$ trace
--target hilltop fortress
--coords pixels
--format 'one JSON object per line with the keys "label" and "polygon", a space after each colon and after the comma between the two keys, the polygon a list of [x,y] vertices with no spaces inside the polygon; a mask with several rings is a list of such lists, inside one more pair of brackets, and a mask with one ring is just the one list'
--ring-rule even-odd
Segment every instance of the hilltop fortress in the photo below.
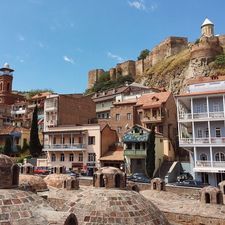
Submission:
{"label": "hilltop fortress", "polygon": [[146,72],[157,64],[170,57],[176,55],[185,50],[189,52],[190,56],[189,61],[189,70],[188,70],[192,77],[195,76],[202,75],[207,76],[208,71],[204,72],[205,70],[201,68],[196,69],[196,67],[203,67],[207,65],[214,60],[217,55],[223,54],[223,47],[225,47],[225,35],[219,36],[214,36],[214,25],[207,17],[201,26],[201,37],[194,43],[189,43],[187,37],[170,37],[165,40],[151,50],[146,58],[136,61],[130,60],[117,64],[116,67],[112,68],[108,71],[104,71],[103,69],[96,69],[89,71],[88,76],[88,88],[92,88],[95,83],[104,72],[109,72],[111,80],[115,80],[118,75],[127,76],[125,75],[130,75],[136,80],[142,80],[142,77],[146,76]]}

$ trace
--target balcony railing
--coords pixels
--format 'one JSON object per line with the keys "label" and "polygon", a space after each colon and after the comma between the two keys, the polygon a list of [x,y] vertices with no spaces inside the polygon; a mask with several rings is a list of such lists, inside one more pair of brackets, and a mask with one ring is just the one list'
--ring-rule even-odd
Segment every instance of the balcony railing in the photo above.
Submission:
{"label": "balcony railing", "polygon": [[75,144],[59,144],[45,145],[44,148],[46,150],[64,150],[62,151],[69,150],[84,150],[86,149],[86,145],[84,144],[79,143]]}
{"label": "balcony railing", "polygon": [[160,116],[155,116],[157,117],[151,116],[153,117],[147,117],[147,116],[143,118],[142,121],[142,122],[146,123],[151,122],[161,122],[162,121],[162,117]]}
{"label": "balcony railing", "polygon": [[179,141],[180,144],[211,144],[209,143],[214,144],[224,144],[225,142],[225,137],[211,137],[211,141],[210,143],[210,138],[195,138],[195,140],[192,138],[181,138]]}
{"label": "balcony railing", "polygon": [[127,149],[124,151],[124,155],[127,156],[144,156],[145,158],[146,154],[146,150],[140,149],[141,150],[137,149],[135,150]]}
{"label": "balcony railing", "polygon": [[225,168],[225,161],[211,161],[213,162],[209,161],[197,160],[196,163],[196,167],[214,167],[219,168],[217,167],[221,168]]}
{"label": "balcony railing", "polygon": [[180,113],[179,116],[179,120],[188,120],[192,119],[192,118],[196,120],[197,119],[212,118],[224,118],[224,111],[219,111],[221,112],[209,112],[195,113],[191,114],[193,113]]}

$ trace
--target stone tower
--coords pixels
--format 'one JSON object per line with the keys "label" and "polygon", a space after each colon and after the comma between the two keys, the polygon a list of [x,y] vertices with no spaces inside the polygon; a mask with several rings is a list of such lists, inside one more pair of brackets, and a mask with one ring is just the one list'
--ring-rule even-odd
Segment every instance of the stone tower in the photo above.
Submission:
{"label": "stone tower", "polygon": [[210,37],[214,36],[214,24],[207,18],[206,18],[201,26],[201,32],[202,36]]}
{"label": "stone tower", "polygon": [[1,69],[0,67],[0,103],[8,104],[12,104],[13,102],[13,100],[11,96],[12,92],[12,86],[13,76],[13,72],[14,70],[10,68],[9,64],[7,63],[5,63]]}

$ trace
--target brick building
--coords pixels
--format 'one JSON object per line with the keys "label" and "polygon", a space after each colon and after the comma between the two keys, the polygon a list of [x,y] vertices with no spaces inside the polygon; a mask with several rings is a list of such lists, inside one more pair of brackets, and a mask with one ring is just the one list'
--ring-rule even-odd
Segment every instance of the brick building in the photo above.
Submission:
{"label": "brick building", "polygon": [[137,123],[145,127],[150,129],[153,124],[156,126],[156,131],[160,133],[165,137],[169,138],[172,142],[175,147],[177,131],[177,121],[176,104],[172,93],[170,92],[161,92],[159,93],[152,93],[141,96],[138,100],[136,104],[137,118]]}
{"label": "brick building", "polygon": [[62,125],[71,125],[86,124],[90,123],[94,120],[96,115],[95,110],[95,103],[92,101],[91,96],[85,96],[81,94],[52,94],[46,98],[44,105],[44,131],[47,131],[49,127],[52,127]]}

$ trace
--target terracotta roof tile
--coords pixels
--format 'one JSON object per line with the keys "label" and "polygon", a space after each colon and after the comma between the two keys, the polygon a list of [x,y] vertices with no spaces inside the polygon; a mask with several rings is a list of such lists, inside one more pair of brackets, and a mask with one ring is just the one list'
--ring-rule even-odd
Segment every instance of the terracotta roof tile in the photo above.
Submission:
{"label": "terracotta roof tile", "polygon": [[221,81],[225,81],[225,75],[218,75],[220,76],[215,75],[214,76],[206,77],[204,77],[200,76],[194,79],[191,79],[187,81],[187,83],[188,85],[202,83],[216,82]]}
{"label": "terracotta roof tile", "polygon": [[118,150],[110,151],[106,152],[106,154],[104,156],[100,158],[100,161],[123,161],[124,159],[124,155],[122,154],[124,154],[123,150],[117,149]]}
{"label": "terracotta roof tile", "polygon": [[138,106],[142,106],[143,108],[150,107],[155,107],[153,106],[157,107],[166,102],[171,94],[171,92],[161,92],[159,93],[151,93],[142,95],[138,100],[136,105]]}
{"label": "terracotta roof tile", "polygon": [[215,91],[211,91],[199,92],[185,93],[184,94],[176,95],[176,97],[191,96],[206,95],[220,94],[224,94],[225,92],[225,90],[213,90]]}

